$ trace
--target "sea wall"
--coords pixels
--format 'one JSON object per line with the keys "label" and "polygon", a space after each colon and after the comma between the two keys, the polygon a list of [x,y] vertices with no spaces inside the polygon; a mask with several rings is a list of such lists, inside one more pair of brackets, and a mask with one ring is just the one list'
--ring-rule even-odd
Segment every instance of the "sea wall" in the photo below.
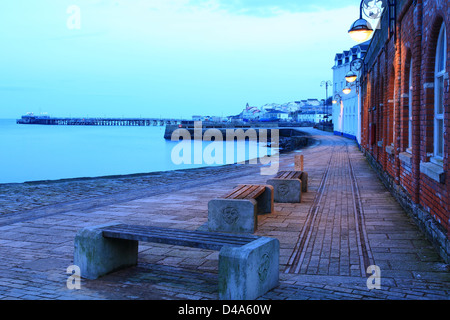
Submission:
{"label": "sea wall", "polygon": [[[263,143],[267,143],[267,146],[272,147],[279,148],[281,154],[283,153],[292,151],[309,146],[313,143],[313,138],[307,133],[296,127],[289,128],[283,127],[264,126],[256,127],[209,127],[205,126],[196,128],[192,126],[188,127],[170,126],[166,126],[164,137],[167,140],[171,140],[178,141],[181,137],[191,139],[202,139],[212,130],[221,134],[223,141],[230,138],[235,139],[244,139],[249,140],[255,138],[257,142]],[[277,129],[279,144],[277,145],[273,145],[274,140],[272,135]],[[235,135],[229,133],[231,132]]]}
{"label": "sea wall", "polygon": [[[260,174],[260,166],[247,163],[243,165],[233,164],[198,168],[124,175],[67,179],[18,183],[0,184],[0,225],[9,223],[13,220],[18,222],[28,218],[68,211],[69,210],[87,210],[94,206],[106,205],[128,201],[151,195],[157,194],[163,190],[178,190],[182,187],[187,188],[190,184],[197,185],[206,183],[214,179],[220,180],[227,177],[238,177],[244,174]],[[314,141],[309,134],[302,132],[297,129],[282,129],[280,133],[280,146],[282,153],[308,146]],[[23,213],[18,216],[13,213]]]}

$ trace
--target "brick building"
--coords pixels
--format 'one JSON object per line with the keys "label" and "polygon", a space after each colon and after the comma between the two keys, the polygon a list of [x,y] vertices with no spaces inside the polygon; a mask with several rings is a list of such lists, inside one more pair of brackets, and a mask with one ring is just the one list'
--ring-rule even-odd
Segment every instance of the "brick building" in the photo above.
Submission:
{"label": "brick building", "polygon": [[385,10],[381,20],[381,27],[374,34],[364,60],[364,70],[361,76],[361,149],[384,182],[397,199],[410,214],[438,249],[444,259],[449,262],[450,250],[450,172],[449,153],[450,149],[449,64],[450,51],[448,46],[450,31],[450,0],[399,0],[390,2],[395,5],[395,10]]}

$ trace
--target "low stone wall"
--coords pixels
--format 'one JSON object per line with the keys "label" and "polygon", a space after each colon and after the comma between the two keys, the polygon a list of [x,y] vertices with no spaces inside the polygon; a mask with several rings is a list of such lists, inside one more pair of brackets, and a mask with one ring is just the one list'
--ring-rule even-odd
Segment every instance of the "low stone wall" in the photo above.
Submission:
{"label": "low stone wall", "polygon": [[417,225],[437,250],[440,255],[446,263],[450,263],[450,241],[446,235],[446,231],[435,220],[427,211],[418,204],[414,203],[404,188],[400,185],[395,183],[394,179],[386,172],[370,153],[363,150],[365,156],[371,166],[375,171],[378,177],[393,196]]}
{"label": "low stone wall", "polygon": [[214,179],[240,175],[251,172],[259,172],[259,165],[237,165],[228,165],[158,172],[115,176],[66,179],[50,181],[41,181],[22,183],[0,184],[0,218],[16,213],[31,211],[41,208],[51,211],[78,209],[88,209],[84,204],[89,205],[94,198],[100,204],[109,204],[117,202],[130,200],[134,198],[144,197],[148,194],[155,194],[163,190],[178,189],[182,186],[205,183]]}
{"label": "low stone wall", "polygon": [[[71,207],[89,209],[83,206],[83,202],[90,203],[86,200],[96,199],[100,203],[110,203],[129,200],[148,194],[153,194],[170,187],[177,189],[181,180],[185,186],[187,181],[194,183],[205,183],[210,180],[237,175],[242,175],[244,171],[260,172],[259,166],[247,164],[245,166],[232,164],[228,165],[158,172],[114,176],[66,179],[50,181],[41,181],[22,183],[0,184],[0,218],[15,213],[31,211],[42,208],[56,212],[70,209]],[[302,148],[313,142],[312,137],[294,129],[285,129],[280,136],[280,145],[282,153]]]}

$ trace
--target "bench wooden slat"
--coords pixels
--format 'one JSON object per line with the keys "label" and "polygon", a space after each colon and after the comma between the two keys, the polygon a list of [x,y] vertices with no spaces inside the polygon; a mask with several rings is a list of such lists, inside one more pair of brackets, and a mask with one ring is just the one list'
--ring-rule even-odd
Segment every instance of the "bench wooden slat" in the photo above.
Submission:
{"label": "bench wooden slat", "polygon": [[231,243],[247,243],[252,241],[256,239],[256,237],[251,235],[245,235],[220,233],[204,231],[197,231],[178,229],[165,228],[152,226],[125,225],[119,225],[114,227],[114,231],[131,232],[136,232],[136,231],[152,233],[156,235],[160,234],[167,235],[185,237],[191,237],[197,239],[201,238],[217,240],[224,241]]}
{"label": "bench wooden slat", "polygon": [[249,193],[251,193],[255,188],[256,190],[256,186],[248,185],[243,185],[241,189],[240,187],[240,193],[235,195],[233,198],[236,199],[245,199]]}
{"label": "bench wooden slat", "polygon": [[279,177],[285,179],[286,179],[289,173],[284,171],[282,173],[281,171]]}
{"label": "bench wooden slat", "polygon": [[130,240],[161,243],[166,244],[192,247],[211,250],[219,250],[224,246],[230,246],[239,247],[254,241],[257,237],[247,236],[240,236],[216,233],[174,229],[153,227],[149,227],[125,225],[120,225],[101,229],[104,237]]}
{"label": "bench wooden slat", "polygon": [[240,185],[237,187],[232,191],[228,194],[223,197],[223,198],[228,199],[248,199],[252,198],[255,199],[265,191],[265,186],[255,185]]}
{"label": "bench wooden slat", "polygon": [[251,198],[255,199],[262,194],[265,190],[265,186],[254,186],[253,191],[249,193],[246,197],[247,198]]}
{"label": "bench wooden slat", "polygon": [[254,192],[258,190],[258,186],[254,185],[249,185],[251,186],[246,186],[246,189],[235,199],[246,199],[251,198],[254,193]]}
{"label": "bench wooden slat", "polygon": [[287,179],[293,179],[297,178],[300,179],[301,174],[299,174],[295,172],[289,172],[287,177],[289,178]]}
{"label": "bench wooden slat", "polygon": [[141,232],[125,233],[121,232],[119,233],[114,231],[106,230],[102,232],[104,236],[110,238],[124,239],[131,240],[149,242],[173,245],[191,247],[203,249],[214,250],[220,250],[224,246],[232,246],[239,247],[246,244],[240,243],[226,243],[222,241],[218,241],[204,240],[196,238],[185,238],[175,237],[172,235],[168,235],[156,234]]}
{"label": "bench wooden slat", "polygon": [[236,198],[234,197],[240,194],[240,193],[244,191],[246,186],[244,185],[240,185],[234,189],[229,193],[222,198]]}
{"label": "bench wooden slat", "polygon": [[281,171],[277,174],[276,178],[285,179],[301,179],[302,175],[303,172],[299,171]]}
{"label": "bench wooden slat", "polygon": [[113,230],[117,232],[131,233],[136,232],[144,232],[151,233],[155,235],[169,235],[175,237],[182,237],[198,239],[203,239],[218,240],[227,242],[232,243],[246,243],[255,240],[255,237],[250,235],[239,235],[233,234],[233,235],[222,233],[216,233],[204,231],[197,231],[178,229],[163,228],[159,227],[149,226],[127,225],[119,225],[112,228],[108,228],[109,230]]}

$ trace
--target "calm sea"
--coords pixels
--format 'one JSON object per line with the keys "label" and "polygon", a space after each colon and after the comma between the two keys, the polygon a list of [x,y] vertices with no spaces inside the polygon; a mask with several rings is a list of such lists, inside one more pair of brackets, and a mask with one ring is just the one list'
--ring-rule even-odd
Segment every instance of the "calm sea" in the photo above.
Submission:
{"label": "calm sea", "polygon": [[[194,164],[194,148],[193,143],[189,143],[192,149],[186,144],[175,161],[172,155],[172,150],[179,150],[181,146],[178,142],[167,141],[163,138],[165,127],[73,126],[20,125],[13,120],[0,119],[0,183],[19,183],[28,181],[51,180],[86,177],[94,177],[114,175],[122,175],[203,167],[210,165],[202,156],[201,164]],[[267,152],[254,147],[254,142],[238,143],[232,143],[235,154],[235,162],[256,158],[259,152]],[[191,160],[186,163],[178,164],[180,157],[188,155],[191,150]],[[231,146],[228,142],[223,142],[224,155]],[[223,160],[211,165],[219,165],[226,163],[225,154]],[[203,142],[201,146],[203,151],[208,147],[208,143]],[[209,154],[216,156],[215,150]]]}

